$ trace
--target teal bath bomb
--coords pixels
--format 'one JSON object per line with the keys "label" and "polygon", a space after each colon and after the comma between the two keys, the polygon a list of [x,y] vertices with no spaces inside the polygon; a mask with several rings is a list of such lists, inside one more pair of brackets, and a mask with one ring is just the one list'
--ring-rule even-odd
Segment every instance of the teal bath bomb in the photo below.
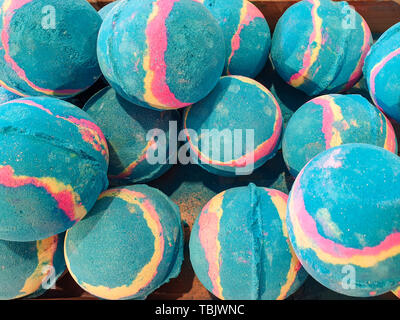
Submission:
{"label": "teal bath bomb", "polygon": [[73,96],[90,87],[101,75],[96,56],[96,42],[98,33],[102,20],[94,8],[86,0],[0,0],[0,25],[1,38],[0,55],[0,85],[9,90],[21,96],[55,96],[61,98]]}
{"label": "teal bath bomb", "polygon": [[286,223],[286,211],[287,195],[277,190],[260,187],[251,184],[247,187],[233,188],[218,194],[208,202],[199,215],[193,227],[190,239],[190,257],[195,273],[206,288],[220,299],[233,300],[266,300],[285,299],[299,288],[307,276],[289,244]]}
{"label": "teal bath bomb", "polygon": [[210,173],[195,164],[182,165],[182,164],[175,166],[160,178],[149,183],[149,185],[157,188],[169,196],[171,200],[179,206],[183,223],[185,236],[184,257],[181,272],[177,278],[171,280],[170,283],[157,290],[154,294],[154,299],[182,299],[201,300],[210,299],[213,295],[205,288],[194,274],[189,255],[189,245],[190,233],[195,220],[203,208],[212,197],[229,188],[241,186],[247,186],[250,182],[254,182],[257,186],[264,186],[280,190],[288,194],[292,182],[291,177],[286,168],[281,153],[278,153],[275,157],[248,176],[226,177],[217,176]]}
{"label": "teal bath bomb", "polygon": [[9,91],[4,88],[0,86],[0,104],[16,99],[20,98],[22,97],[18,95],[13,93],[14,92]]}
{"label": "teal bath bomb", "polygon": [[268,89],[252,79],[240,76],[227,76],[222,78],[209,96],[198,103],[186,108],[184,116],[184,131],[193,161],[212,173],[224,176],[248,175],[275,155],[278,149],[282,128],[282,116],[280,108],[275,98]]}
{"label": "teal bath bomb", "polygon": [[370,29],[364,19],[346,2],[341,2],[326,0],[303,0],[293,5],[286,10],[279,20],[274,31],[272,42],[271,57],[278,73],[287,83],[311,96],[329,93],[335,93],[348,90],[360,79],[365,58],[372,43],[372,37]]}
{"label": "teal bath bomb", "polygon": [[1,105],[0,116],[0,239],[15,241],[32,241],[46,238],[64,231],[72,226],[84,216],[91,209],[100,193],[107,188],[108,147],[100,129],[86,113],[70,103],[50,97],[34,97],[14,100]]}
{"label": "teal bath bomb", "polygon": [[372,47],[365,61],[364,72],[367,82],[370,94],[376,106],[382,110],[385,114],[399,122],[400,120],[400,23],[397,23],[385,32]]}
{"label": "teal bath bomb", "polygon": [[42,292],[51,287],[66,269],[63,252],[64,238],[64,234],[59,234],[46,239],[29,242],[17,242],[0,240],[0,300],[16,299],[33,295],[38,292]]}
{"label": "teal bath bomb", "polygon": [[100,67],[106,79],[117,92],[127,100],[144,107],[159,109],[178,109],[195,103],[207,96],[217,83],[223,71],[225,60],[225,49],[223,32],[212,14],[201,4],[192,0],[149,0],[133,1],[121,0],[113,10],[111,14],[106,16],[99,32],[97,50]]}
{"label": "teal bath bomb", "polygon": [[145,109],[130,102],[118,95],[114,89],[107,87],[102,90],[95,95],[85,104],[84,109],[95,121],[101,128],[107,140],[110,152],[110,160],[108,172],[108,176],[109,180],[112,185],[124,185],[142,182],[147,182],[157,178],[167,171],[171,166],[169,159],[169,132],[170,122],[178,129],[179,114],[176,110],[160,111]]}
{"label": "teal bath bomb", "polygon": [[330,289],[345,295],[360,297],[376,296],[395,289],[400,284],[400,192],[399,186],[400,160],[398,156],[380,147],[366,144],[346,144],[325,151],[314,158],[304,167],[296,179],[289,196],[287,222],[290,239],[297,256],[309,274],[322,284]]}
{"label": "teal bath bomb", "polygon": [[259,9],[248,0],[197,0],[204,4],[217,20],[223,31],[225,40],[226,57],[225,68],[225,74],[230,75],[240,75],[252,78],[256,76],[263,68],[268,58],[271,46],[271,36],[269,27],[265,18]]}
{"label": "teal bath bomb", "polygon": [[397,154],[397,141],[395,132],[389,120],[379,110],[360,95],[348,95],[332,94],[318,97],[313,99],[305,104],[295,112],[288,124],[282,140],[282,150],[285,161],[292,175],[296,176],[300,171],[313,157],[322,152],[333,147],[348,143],[366,143],[376,145]]}
{"label": "teal bath bomb", "polygon": [[136,185],[115,189],[110,189],[102,193],[93,209],[86,218],[67,232],[65,243],[65,255],[67,266],[73,278],[83,289],[100,298],[113,300],[122,299],[143,299],[163,284],[178,276],[183,258],[183,234],[178,207],[164,194],[158,190],[144,185]]}

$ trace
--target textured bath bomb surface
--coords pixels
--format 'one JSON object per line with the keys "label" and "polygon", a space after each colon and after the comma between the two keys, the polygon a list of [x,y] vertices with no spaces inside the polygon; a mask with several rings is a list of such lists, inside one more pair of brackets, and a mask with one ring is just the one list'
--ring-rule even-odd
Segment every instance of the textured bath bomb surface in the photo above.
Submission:
{"label": "textured bath bomb surface", "polygon": [[91,86],[102,75],[96,57],[96,42],[98,33],[102,20],[94,8],[86,0],[0,0],[0,25],[1,38],[0,55],[0,84],[5,88],[21,96],[48,96],[67,97],[75,95]]}
{"label": "textured bath bomb surface", "polygon": [[119,2],[120,1],[114,1],[101,8],[98,12],[98,13],[103,20],[107,15]]}
{"label": "textured bath bomb surface", "polygon": [[282,116],[280,108],[276,100],[269,90],[254,80],[240,76],[227,76],[222,78],[210,95],[198,103],[186,108],[184,116],[184,129],[192,157],[201,166],[212,173],[219,175],[228,176],[251,174],[253,170],[259,167],[276,154],[279,144],[282,127]]}
{"label": "textured bath bomb surface", "polygon": [[370,94],[376,106],[382,110],[386,114],[397,121],[400,121],[400,23],[397,23],[385,32],[372,47],[365,61],[364,72],[367,82]]}
{"label": "textured bath bomb surface", "polygon": [[57,279],[66,269],[63,252],[64,234],[59,234],[43,240],[28,242],[17,242],[0,240],[0,300],[21,298],[43,291],[52,285],[52,281]]}
{"label": "textured bath bomb surface", "polygon": [[328,0],[303,0],[289,7],[278,21],[273,35],[272,42],[271,56],[278,73],[286,82],[312,96],[327,93],[334,93],[347,90],[352,87],[361,77],[364,60],[372,43],[372,38],[370,30],[364,19],[345,2],[335,2]]}
{"label": "textured bath bomb surface", "polygon": [[286,223],[286,211],[287,195],[277,190],[260,187],[251,184],[247,187],[233,188],[218,194],[208,202],[199,215],[193,227],[190,240],[190,258],[196,274],[207,289],[220,299],[233,300],[233,299],[258,300],[284,299],[299,288],[307,276],[289,244]]}
{"label": "textured bath bomb surface", "polygon": [[0,86],[0,104],[16,99],[21,98],[21,96],[19,96],[8,90]]}
{"label": "textured bath bomb surface", "polygon": [[268,58],[271,46],[271,36],[269,27],[265,18],[259,9],[249,1],[245,0],[196,0],[202,2],[217,20],[223,31],[225,40],[226,58],[224,73],[230,75],[240,75],[252,78],[256,76],[263,68]]}
{"label": "textured bath bomb surface", "polygon": [[400,196],[399,185],[400,161],[398,156],[382,148],[366,144],[346,144],[326,151],[318,155],[305,166],[296,179],[289,196],[287,221],[290,239],[297,256],[310,275],[330,289],[349,296],[365,297],[379,295],[394,289],[400,284],[400,205],[398,200]]}
{"label": "textured bath bomb surface", "polygon": [[[110,162],[108,172],[108,176],[109,180],[112,185],[123,185],[149,181],[157,178],[171,167],[169,159],[169,121],[174,122],[177,129],[180,129],[179,118],[179,113],[175,110],[161,111],[145,109],[130,102],[118,95],[114,89],[107,87],[102,90],[95,95],[85,104],[84,109],[95,121],[99,126],[104,134],[108,144],[110,152]],[[160,130],[163,132],[165,139],[159,138]]]}
{"label": "textured bath bomb surface", "polygon": [[43,239],[64,231],[84,217],[94,204],[98,196],[108,185],[107,177],[108,151],[106,141],[100,129],[86,113],[70,103],[50,97],[32,97],[9,101],[1,105],[0,114],[0,239],[15,241],[30,241]]}
{"label": "textured bath bomb surface", "polygon": [[97,49],[100,66],[105,77],[112,87],[121,95],[128,100],[141,106],[159,109],[176,109],[185,107],[202,99],[214,88],[223,71],[225,59],[225,49],[223,33],[216,20],[208,10],[201,4],[192,0],[151,0],[133,1],[121,0],[113,10],[113,14],[109,15],[105,18],[100,30]]}
{"label": "textured bath bomb surface", "polygon": [[389,120],[379,110],[360,95],[348,95],[332,94],[318,97],[313,99],[305,104],[295,112],[288,124],[282,139],[282,150],[285,161],[292,175],[296,176],[307,163],[315,156],[321,152],[336,146],[348,143],[364,143],[376,145],[397,154],[397,141],[394,130]]}
{"label": "textured bath bomb surface", "polygon": [[183,256],[183,234],[178,207],[165,195],[158,190],[145,185],[137,185],[116,189],[110,189],[102,193],[93,209],[86,218],[67,232],[65,244],[65,255],[68,268],[75,281],[85,290],[92,294],[105,299],[143,299],[160,286],[179,274]]}

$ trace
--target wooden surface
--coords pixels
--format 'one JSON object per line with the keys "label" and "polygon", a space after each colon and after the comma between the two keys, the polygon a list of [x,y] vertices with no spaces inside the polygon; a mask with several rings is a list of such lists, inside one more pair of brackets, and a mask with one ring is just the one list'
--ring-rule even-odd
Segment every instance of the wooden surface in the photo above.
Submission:
{"label": "wooden surface", "polygon": [[[400,21],[400,0],[350,0],[349,2],[365,19],[373,32],[381,33],[388,29],[391,26]],[[271,30],[273,30],[279,18],[287,8],[299,0],[253,0],[252,2],[262,11],[268,22]],[[97,9],[99,9],[113,0],[87,0]]]}
{"label": "wooden surface", "polygon": [[[395,23],[400,22],[400,0],[354,0],[348,2],[355,7],[358,12],[365,18],[370,27],[373,32],[380,33],[386,30]],[[77,285],[67,271],[57,283],[57,288],[49,291],[37,299],[50,300],[91,300],[96,298],[86,292]],[[192,286],[201,285],[192,283],[193,273],[189,265],[182,267],[185,270],[188,281],[180,283],[175,281],[165,285],[151,295],[148,299],[197,299],[193,295]],[[262,11],[268,22],[272,31],[279,18],[288,7],[299,0],[254,0],[253,3]],[[289,299],[343,299],[344,297],[333,292],[323,287],[314,281],[310,277],[304,286],[294,295]],[[113,0],[88,0],[97,10],[101,8]],[[387,293],[377,299],[396,299],[393,294]]]}

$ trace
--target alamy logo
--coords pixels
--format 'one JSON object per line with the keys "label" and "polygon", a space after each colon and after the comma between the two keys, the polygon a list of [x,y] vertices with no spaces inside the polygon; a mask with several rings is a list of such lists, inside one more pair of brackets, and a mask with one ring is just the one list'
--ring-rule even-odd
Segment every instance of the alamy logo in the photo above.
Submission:
{"label": "alamy logo", "polygon": [[44,15],[42,18],[41,22],[42,28],[46,30],[51,29],[56,29],[56,10],[54,6],[50,5],[47,5],[42,8],[42,14]]}
{"label": "alamy logo", "polygon": [[[178,132],[177,121],[169,121],[169,132],[167,133],[160,129],[153,129],[148,132],[146,138],[148,142],[152,141],[154,146],[147,150],[146,158],[149,164],[173,164],[180,163],[185,165],[190,163],[197,164],[221,165],[234,167],[236,175],[246,175],[251,174],[254,170],[254,156],[255,142],[254,129],[238,129],[230,130],[204,129],[199,132],[188,128],[183,129]],[[184,143],[178,150],[178,142]]]}
{"label": "alamy logo", "polygon": [[350,265],[344,265],[342,269],[342,274],[346,274],[345,275],[342,279],[342,283],[341,284],[343,289],[348,290],[356,289],[356,271],[354,266]]}

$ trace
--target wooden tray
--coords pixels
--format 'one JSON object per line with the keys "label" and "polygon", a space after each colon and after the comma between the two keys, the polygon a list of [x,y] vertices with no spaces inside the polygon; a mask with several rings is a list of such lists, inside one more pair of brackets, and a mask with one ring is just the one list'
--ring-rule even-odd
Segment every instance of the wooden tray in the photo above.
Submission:
{"label": "wooden tray", "polygon": [[[373,32],[378,33],[382,33],[397,22],[400,22],[400,0],[349,0],[348,3],[355,7],[358,13],[360,13],[365,19]],[[272,31],[273,30],[279,18],[287,8],[299,0],[251,0],[263,13],[267,20]],[[98,10],[114,0],[87,0]]]}
{"label": "wooden tray", "polygon": [[[350,0],[349,3],[365,18],[373,33],[382,33],[397,22],[400,22],[400,0]],[[165,285],[148,297],[148,299],[164,300],[185,299],[193,299],[193,294],[204,299],[214,299],[211,295],[205,293],[205,290],[198,281],[192,281],[194,274],[189,263],[187,263],[182,266],[185,271],[186,278],[175,281]],[[35,299],[46,300],[91,300],[96,298],[83,290],[78,286],[66,271],[65,274],[58,280],[56,289],[47,291],[44,295]],[[287,8],[299,0],[253,0],[252,2],[262,11],[268,22],[271,30],[273,30],[279,18]],[[344,299],[344,296],[339,295],[323,287],[310,277],[300,290],[290,297],[290,299]],[[98,10],[114,0],[87,0]],[[380,299],[396,299],[393,294],[389,293],[376,298]],[[190,282],[192,287],[187,287]]]}

